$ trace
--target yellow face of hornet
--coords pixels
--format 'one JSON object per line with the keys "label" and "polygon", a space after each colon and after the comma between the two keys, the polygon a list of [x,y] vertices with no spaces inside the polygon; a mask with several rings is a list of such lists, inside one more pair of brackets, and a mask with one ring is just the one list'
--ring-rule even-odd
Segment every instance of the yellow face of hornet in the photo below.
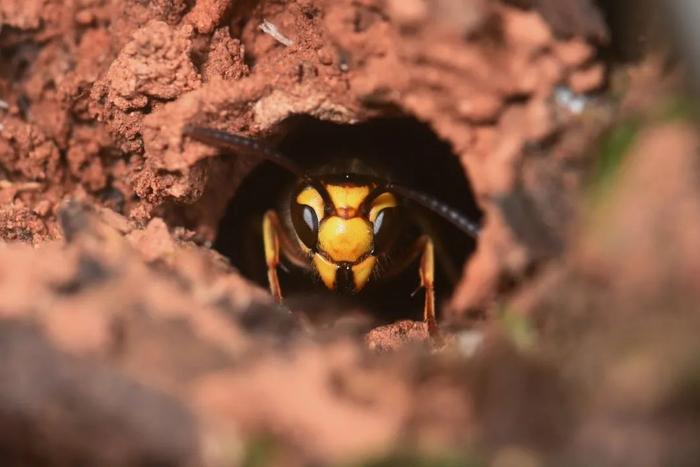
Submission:
{"label": "yellow face of hornet", "polygon": [[394,229],[397,201],[392,193],[375,189],[371,184],[338,183],[319,186],[304,186],[291,201],[292,220],[301,247],[311,258],[313,266],[323,282],[329,289],[355,292],[361,290],[368,282],[377,263],[377,255],[386,248],[396,234]]}

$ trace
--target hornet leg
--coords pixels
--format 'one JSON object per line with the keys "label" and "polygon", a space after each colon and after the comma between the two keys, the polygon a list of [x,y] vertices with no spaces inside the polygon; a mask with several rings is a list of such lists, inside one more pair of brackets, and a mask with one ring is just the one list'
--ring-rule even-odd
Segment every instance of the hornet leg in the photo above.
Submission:
{"label": "hornet leg", "polygon": [[434,272],[434,248],[432,239],[427,235],[422,235],[406,253],[402,258],[392,264],[392,269],[387,272],[388,276],[397,273],[405,268],[420,256],[419,268],[420,284],[418,288],[414,291],[412,295],[422,288],[425,290],[425,295],[423,319],[427,326],[430,335],[433,339],[435,343],[440,344],[443,342],[437,322],[435,311]]}
{"label": "hornet leg", "polygon": [[442,340],[436,318],[435,309],[434,280],[434,250],[431,238],[423,235],[416,246],[422,251],[419,268],[420,282],[421,287],[425,289],[424,313],[423,317],[424,321],[427,325],[430,336],[437,342],[441,344]]}
{"label": "hornet leg", "polygon": [[267,268],[267,273],[270,291],[276,304],[281,303],[282,297],[277,271],[280,262],[279,221],[277,215],[274,211],[267,211],[264,216],[263,221],[263,239],[265,256]]}

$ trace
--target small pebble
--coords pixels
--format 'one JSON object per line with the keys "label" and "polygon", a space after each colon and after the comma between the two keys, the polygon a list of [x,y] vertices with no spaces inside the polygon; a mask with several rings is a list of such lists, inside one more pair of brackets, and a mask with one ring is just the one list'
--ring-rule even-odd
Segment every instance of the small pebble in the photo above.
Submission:
{"label": "small pebble", "polygon": [[577,94],[569,88],[565,86],[558,86],[554,91],[554,97],[557,104],[574,114],[581,114],[589,103],[590,102],[590,98],[582,94]]}
{"label": "small pebble", "polygon": [[95,19],[95,15],[89,10],[82,10],[75,14],[75,21],[80,25],[86,26],[92,23]]}
{"label": "small pebble", "polygon": [[324,65],[332,65],[334,60],[333,55],[330,50],[326,47],[323,47],[317,51],[320,63]]}

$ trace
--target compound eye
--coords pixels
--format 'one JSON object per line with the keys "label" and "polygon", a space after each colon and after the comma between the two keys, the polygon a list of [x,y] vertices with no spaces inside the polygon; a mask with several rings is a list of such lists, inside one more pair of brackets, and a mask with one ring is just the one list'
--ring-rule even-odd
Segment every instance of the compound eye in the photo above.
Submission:
{"label": "compound eye", "polygon": [[374,240],[374,248],[377,253],[382,253],[387,251],[391,246],[399,231],[398,209],[394,207],[389,207],[381,210],[377,215],[373,224]]}
{"label": "compound eye", "polygon": [[316,214],[312,207],[296,203],[293,203],[292,210],[292,222],[297,235],[308,249],[315,250],[318,237],[319,222]]}

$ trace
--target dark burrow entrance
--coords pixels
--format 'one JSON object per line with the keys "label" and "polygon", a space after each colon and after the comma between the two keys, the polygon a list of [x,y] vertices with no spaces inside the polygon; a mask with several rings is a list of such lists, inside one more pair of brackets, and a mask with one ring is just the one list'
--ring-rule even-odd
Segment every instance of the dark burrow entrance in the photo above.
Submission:
{"label": "dark burrow entrance", "polygon": [[[433,196],[479,223],[482,217],[461,164],[448,145],[434,134],[428,126],[412,118],[377,119],[354,125],[344,125],[326,122],[304,116],[296,116],[288,119],[276,129],[268,142],[305,168],[313,168],[335,159],[358,158],[391,180]],[[267,288],[267,281],[262,236],[262,216],[267,209],[279,209],[284,194],[295,182],[294,176],[269,163],[262,163],[244,180],[231,201],[221,222],[214,247],[228,258],[242,274]],[[419,283],[418,261],[414,261],[403,273],[390,280],[372,281],[359,294],[344,296],[330,292],[312,275],[289,265],[279,271],[285,304],[294,310],[302,310],[308,314],[325,313],[341,313],[349,309],[365,311],[382,323],[403,319],[421,319],[423,307],[423,292],[410,296]],[[426,221],[424,225],[407,227],[403,232],[408,240],[424,231],[434,237],[436,262],[436,292],[438,313],[459,279],[465,263],[474,251],[475,241],[436,215],[417,205],[406,203],[406,209],[422,210]]]}

